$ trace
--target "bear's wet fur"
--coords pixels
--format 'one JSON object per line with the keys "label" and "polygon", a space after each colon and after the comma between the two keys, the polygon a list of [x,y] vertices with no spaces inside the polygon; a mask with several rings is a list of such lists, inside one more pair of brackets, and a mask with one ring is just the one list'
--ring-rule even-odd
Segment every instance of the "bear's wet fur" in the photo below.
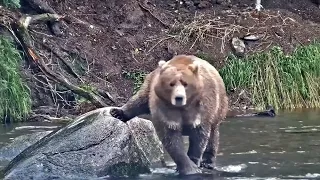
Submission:
{"label": "bear's wet fur", "polygon": [[[199,167],[213,168],[214,166],[219,144],[219,124],[225,119],[228,109],[228,99],[223,80],[216,69],[206,61],[191,55],[177,55],[167,62],[160,60],[156,69],[147,75],[141,88],[127,103],[120,108],[112,108],[109,114],[125,122],[136,116],[143,114],[151,114],[151,119],[159,137],[162,142],[164,147],[176,164],[179,174],[184,175],[199,173],[200,171]],[[184,150],[183,135],[189,136],[189,148],[187,154]]]}

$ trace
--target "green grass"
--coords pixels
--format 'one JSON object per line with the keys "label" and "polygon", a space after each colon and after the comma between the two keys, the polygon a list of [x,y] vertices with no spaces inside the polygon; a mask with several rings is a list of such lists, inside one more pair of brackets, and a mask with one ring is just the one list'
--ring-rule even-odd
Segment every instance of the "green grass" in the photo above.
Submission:
{"label": "green grass", "polygon": [[234,56],[228,58],[226,66],[219,70],[219,71],[225,82],[227,90],[235,88],[241,88],[249,90],[253,98],[253,102],[258,109],[263,109],[269,104],[274,106],[277,109],[313,108],[320,108],[320,43],[314,43],[309,45],[299,47],[290,55],[285,55],[279,47],[274,47],[268,52],[255,54],[243,59],[239,59]]}
{"label": "green grass", "polygon": [[30,91],[23,81],[20,74],[20,63],[22,59],[19,52],[11,41],[4,36],[0,36],[0,118],[2,118],[6,115],[10,115],[10,120],[19,121],[23,120],[28,114],[31,110],[31,102]]}
{"label": "green grass", "polygon": [[135,71],[131,72],[124,71],[123,73],[124,77],[128,79],[133,80],[134,84],[134,90],[133,94],[137,94],[136,93],[140,88],[144,81],[144,79],[147,74],[147,73],[139,71]]}
{"label": "green grass", "polygon": [[20,2],[20,0],[0,0],[0,4],[6,6],[4,7],[13,8],[20,8],[21,7]]}

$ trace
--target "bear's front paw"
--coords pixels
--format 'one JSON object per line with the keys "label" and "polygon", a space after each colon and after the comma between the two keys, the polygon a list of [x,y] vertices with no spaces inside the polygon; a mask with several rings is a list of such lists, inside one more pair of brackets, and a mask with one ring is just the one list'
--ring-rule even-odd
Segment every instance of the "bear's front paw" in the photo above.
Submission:
{"label": "bear's front paw", "polygon": [[215,168],[215,164],[214,163],[202,162],[200,165],[200,167],[208,169],[214,169]]}
{"label": "bear's front paw", "polygon": [[112,108],[111,110],[110,108],[110,115],[124,122],[128,121],[128,119],[125,115],[123,110],[121,109],[116,108]]}
{"label": "bear's front paw", "polygon": [[190,175],[197,174],[203,172],[196,166],[198,165],[194,164],[191,160],[190,163],[184,166],[185,167],[177,168],[177,169],[180,175]]}

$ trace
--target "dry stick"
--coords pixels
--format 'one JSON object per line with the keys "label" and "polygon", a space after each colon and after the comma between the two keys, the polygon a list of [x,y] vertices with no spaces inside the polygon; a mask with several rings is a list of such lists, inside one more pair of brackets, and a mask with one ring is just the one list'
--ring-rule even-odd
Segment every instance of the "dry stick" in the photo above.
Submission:
{"label": "dry stick", "polygon": [[42,118],[46,119],[50,121],[63,122],[69,122],[73,119],[67,117],[63,118],[51,117],[53,116],[38,114],[33,114],[35,115],[31,115],[30,119],[29,117],[30,120],[38,118]]}
{"label": "dry stick", "polygon": [[168,36],[170,37],[160,39],[160,40],[147,51],[147,53],[149,53],[158,45],[164,41],[167,40],[174,38],[174,36]]}
{"label": "dry stick", "polygon": [[153,14],[150,9],[149,9],[143,5],[142,6],[141,2],[137,1],[138,5],[144,10],[146,11],[153,17],[157,20],[163,25],[167,28],[171,27],[171,26],[164,22]]}
{"label": "dry stick", "polygon": [[70,83],[65,77],[54,72],[46,66],[45,62],[40,57],[36,51],[32,49],[34,49],[33,43],[28,32],[27,27],[32,23],[40,21],[57,21],[63,18],[64,17],[56,14],[51,14],[47,13],[45,14],[35,15],[31,16],[23,17],[18,21],[18,32],[21,36],[21,43],[22,41],[27,51],[26,52],[29,57],[41,70],[48,78],[54,81],[61,83],[61,84],[75,93],[87,99],[93,103],[98,108],[107,106],[100,97],[91,92],[86,91],[83,89]]}

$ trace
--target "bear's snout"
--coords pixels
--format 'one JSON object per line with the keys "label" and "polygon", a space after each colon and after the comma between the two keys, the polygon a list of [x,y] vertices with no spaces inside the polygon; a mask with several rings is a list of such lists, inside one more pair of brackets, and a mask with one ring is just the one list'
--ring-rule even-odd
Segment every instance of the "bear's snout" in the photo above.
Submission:
{"label": "bear's snout", "polygon": [[172,105],[177,106],[182,106],[186,105],[186,93],[185,89],[182,85],[178,85],[174,90],[173,95],[171,101]]}
{"label": "bear's snout", "polygon": [[186,97],[184,96],[176,96],[173,100],[172,104],[175,106],[182,106],[186,105]]}
{"label": "bear's snout", "polygon": [[176,96],[178,97],[175,97],[175,104],[179,106],[183,105],[183,103],[184,97],[180,96]]}

